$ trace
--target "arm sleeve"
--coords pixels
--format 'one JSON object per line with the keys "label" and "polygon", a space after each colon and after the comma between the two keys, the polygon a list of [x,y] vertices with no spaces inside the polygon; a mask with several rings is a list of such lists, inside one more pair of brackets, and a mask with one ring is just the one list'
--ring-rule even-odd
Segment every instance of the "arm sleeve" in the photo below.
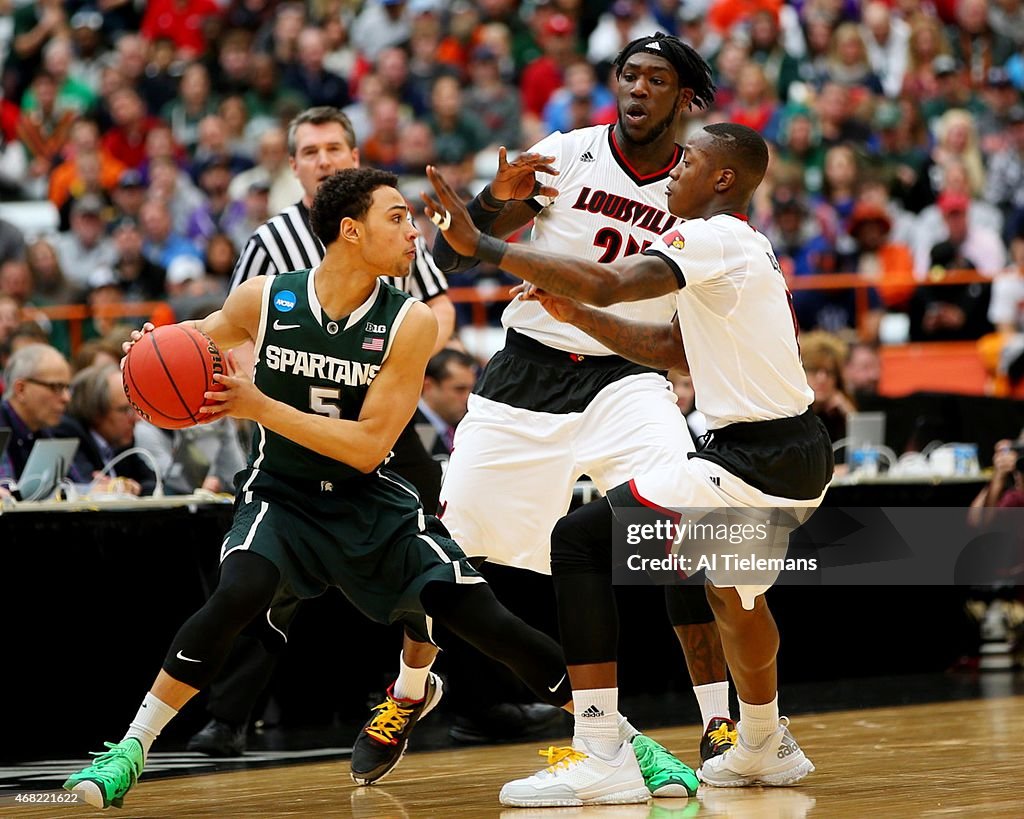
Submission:
{"label": "arm sleeve", "polygon": [[659,257],[667,262],[675,275],[680,288],[698,286],[724,273],[724,256],[721,241],[704,220],[690,220],[664,233],[643,254]]}

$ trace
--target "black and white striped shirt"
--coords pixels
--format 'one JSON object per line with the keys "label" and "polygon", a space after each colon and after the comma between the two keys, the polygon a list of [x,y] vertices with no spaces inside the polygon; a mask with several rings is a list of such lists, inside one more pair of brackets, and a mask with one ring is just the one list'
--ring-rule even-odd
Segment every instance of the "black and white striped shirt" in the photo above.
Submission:
{"label": "black and white striped shirt", "polygon": [[[253,233],[243,250],[232,273],[230,288],[231,292],[250,278],[262,275],[271,275],[312,268],[321,262],[325,252],[322,244],[312,231],[309,221],[309,211],[301,201],[266,221]],[[420,236],[416,241],[416,258],[407,277],[382,277],[385,282],[423,301],[428,301],[446,292],[448,288],[444,274],[437,268],[423,240]]]}

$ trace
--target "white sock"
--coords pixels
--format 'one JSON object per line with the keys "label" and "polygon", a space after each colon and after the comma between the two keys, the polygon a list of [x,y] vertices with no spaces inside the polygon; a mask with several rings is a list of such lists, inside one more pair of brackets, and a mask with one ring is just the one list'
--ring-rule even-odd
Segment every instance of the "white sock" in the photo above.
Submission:
{"label": "white sock", "polygon": [[140,708],[123,739],[136,738],[142,746],[144,761],[148,757],[149,749],[162,730],[178,712],[151,693],[147,693]]}
{"label": "white sock", "polygon": [[426,684],[432,664],[419,668],[408,666],[404,661],[404,651],[400,656],[400,671],[393,688],[393,696],[399,699],[417,701],[423,699],[426,693]]}
{"label": "white sock", "polygon": [[739,701],[740,720],[739,727],[739,733],[741,738],[746,745],[755,748],[760,746],[779,728],[779,717],[778,694],[768,703],[755,705]]}
{"label": "white sock", "polygon": [[585,739],[591,751],[600,757],[609,758],[614,757],[622,743],[619,726],[621,717],[617,709],[618,695],[618,688],[574,690],[573,697],[575,716],[575,726],[574,737]]}
{"label": "white sock", "polygon": [[631,742],[637,736],[641,734],[625,717],[620,715],[618,727],[619,737],[620,743]]}
{"label": "white sock", "polygon": [[703,727],[706,728],[711,720],[716,717],[732,719],[729,708],[729,681],[721,681],[692,687],[699,705]]}

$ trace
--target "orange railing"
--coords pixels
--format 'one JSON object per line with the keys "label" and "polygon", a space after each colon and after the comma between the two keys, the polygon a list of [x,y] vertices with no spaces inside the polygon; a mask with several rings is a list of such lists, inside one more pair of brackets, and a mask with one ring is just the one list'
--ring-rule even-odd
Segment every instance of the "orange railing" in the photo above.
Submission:
{"label": "orange railing", "polygon": [[[68,321],[72,352],[82,344],[82,324],[91,318],[124,318],[152,320],[159,325],[176,320],[169,306],[166,302],[125,302],[118,304],[97,306],[94,310],[85,305],[67,305],[32,308],[36,312],[41,313],[53,321]],[[823,290],[854,289],[858,327],[862,326],[868,310],[868,290],[878,286],[878,282],[866,279],[858,274],[845,273],[806,276],[788,278],[790,290]],[[479,326],[487,324],[487,306],[509,302],[509,288],[501,286],[487,288],[467,287],[453,287],[448,291],[452,302],[471,305],[473,324]],[[990,278],[973,271],[948,271],[942,278],[918,283],[923,284],[952,285],[991,282]]]}

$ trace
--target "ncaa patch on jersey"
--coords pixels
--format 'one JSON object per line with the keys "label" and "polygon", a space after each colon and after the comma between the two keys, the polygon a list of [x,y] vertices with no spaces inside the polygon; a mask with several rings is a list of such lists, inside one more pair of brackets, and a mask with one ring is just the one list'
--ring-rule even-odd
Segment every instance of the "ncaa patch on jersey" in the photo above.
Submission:
{"label": "ncaa patch on jersey", "polygon": [[283,290],[278,293],[274,299],[274,305],[277,310],[281,312],[289,312],[296,306],[296,297],[293,291]]}

